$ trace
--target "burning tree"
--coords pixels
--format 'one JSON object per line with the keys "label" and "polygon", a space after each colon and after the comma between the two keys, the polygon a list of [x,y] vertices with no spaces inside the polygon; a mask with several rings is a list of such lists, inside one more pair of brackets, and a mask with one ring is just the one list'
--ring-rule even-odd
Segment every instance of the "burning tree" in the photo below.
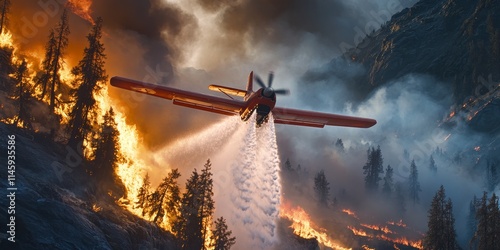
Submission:
{"label": "burning tree", "polygon": [[419,202],[419,192],[421,192],[422,191],[418,179],[418,172],[417,167],[414,160],[413,159],[410,166],[409,185],[409,189],[410,199],[412,200],[414,204]]}
{"label": "burning tree", "polygon": [[8,19],[7,14],[8,14],[11,3],[11,1],[9,0],[2,0],[0,4],[1,8],[0,13],[1,11],[0,22],[0,34],[3,33],[5,27],[8,21]]}
{"label": "burning tree", "polygon": [[200,175],[195,169],[186,184],[186,189],[181,200],[180,216],[178,221],[174,224],[174,231],[176,231],[179,244],[183,249],[203,249],[208,238],[208,229],[211,224],[211,218],[214,212],[213,189],[213,184],[210,159],[206,163]]}
{"label": "burning tree", "polygon": [[452,205],[451,199],[446,200],[445,190],[442,185],[432,200],[431,207],[429,211],[428,231],[423,241],[425,249],[445,250],[449,249],[451,250],[458,249],[458,245],[456,239],[456,234],[454,226],[455,220],[453,216]]}
{"label": "burning tree", "polygon": [[147,212],[148,212],[147,209],[149,206],[148,198],[150,194],[150,184],[149,175],[147,172],[145,176],[144,176],[142,184],[138,191],[136,204],[136,208],[141,208],[142,210],[142,216],[144,217]]}
{"label": "burning tree", "polygon": [[115,171],[119,162],[123,159],[119,149],[119,141],[118,143],[119,132],[115,121],[113,109],[112,108],[104,114],[104,119],[97,137],[92,142],[95,149],[93,156],[94,158],[92,162],[92,175],[96,176],[100,189],[106,193],[112,192],[116,199],[125,195],[125,188],[119,177],[117,175]]}
{"label": "burning tree", "polygon": [[59,71],[64,63],[63,59],[64,51],[68,44],[68,37],[70,32],[67,14],[67,10],[65,8],[57,27],[51,30],[49,36],[49,40],[46,46],[45,56],[42,65],[42,70],[36,80],[37,85],[40,85],[42,89],[41,97],[39,98],[43,99],[49,87],[49,107],[51,112],[54,112],[56,97],[56,90],[60,88],[62,82],[60,78]]}
{"label": "burning tree", "polygon": [[365,176],[365,186],[367,190],[374,191],[378,189],[378,184],[381,179],[379,174],[383,173],[383,160],[381,150],[379,145],[376,150],[373,146],[367,152],[367,163],[363,167],[363,173]]}
{"label": "burning tree", "polygon": [[212,241],[210,245],[215,250],[227,250],[231,248],[236,242],[236,238],[235,237],[231,237],[232,231],[228,229],[228,225],[227,227],[226,221],[222,216],[215,221],[215,229],[212,230]]}
{"label": "burning tree", "polygon": [[99,91],[105,83],[107,79],[106,72],[104,68],[105,60],[104,47],[100,40],[102,35],[102,19],[98,18],[90,33],[87,37],[89,44],[84,50],[84,57],[72,71],[75,76],[74,85],[79,86],[73,94],[76,101],[70,114],[70,119],[68,128],[70,137],[68,143],[71,146],[75,148],[79,143],[83,143],[88,137],[95,122],[96,112],[96,102],[94,93]]}
{"label": "burning tree", "polygon": [[147,208],[148,214],[154,223],[160,224],[166,214],[169,219],[169,223],[172,223],[171,218],[176,218],[178,215],[178,204],[180,200],[180,194],[179,187],[177,183],[177,180],[180,176],[178,169],[173,169],[162,181],[154,192],[148,196]]}
{"label": "burning tree", "polygon": [[329,192],[330,190],[329,183],[326,179],[326,178],[325,174],[323,170],[320,170],[316,175],[314,179],[314,190],[318,198],[318,201],[323,205],[327,205],[328,203]]}

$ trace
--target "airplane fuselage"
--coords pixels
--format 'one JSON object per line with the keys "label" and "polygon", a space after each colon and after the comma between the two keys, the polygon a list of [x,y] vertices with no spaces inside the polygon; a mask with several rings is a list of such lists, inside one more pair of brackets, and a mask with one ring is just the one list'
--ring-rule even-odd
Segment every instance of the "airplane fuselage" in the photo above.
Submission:
{"label": "airplane fuselage", "polygon": [[275,106],[276,102],[276,95],[273,93],[266,95],[266,88],[262,88],[252,93],[247,97],[245,97],[246,104],[246,108],[241,111],[240,116],[243,121],[247,121],[255,111],[257,112],[256,121],[258,126],[267,121],[270,113]]}

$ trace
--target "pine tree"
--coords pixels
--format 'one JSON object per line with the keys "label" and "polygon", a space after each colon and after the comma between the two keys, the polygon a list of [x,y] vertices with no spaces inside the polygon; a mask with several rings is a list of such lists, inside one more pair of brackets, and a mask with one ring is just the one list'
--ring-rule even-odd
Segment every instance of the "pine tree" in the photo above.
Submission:
{"label": "pine tree", "polygon": [[342,139],[338,138],[336,142],[335,141],[335,145],[339,151],[340,152],[345,152],[345,149]]}
{"label": "pine tree", "polygon": [[178,208],[174,208],[174,210],[170,210],[169,205],[171,204],[168,204],[170,200],[174,200],[179,201],[179,188],[177,182],[177,180],[180,176],[178,169],[173,169],[162,181],[154,192],[149,196],[148,203],[148,214],[152,221],[157,224],[161,224],[165,215],[169,218],[169,213],[175,213]]}
{"label": "pine tree", "polygon": [[469,213],[467,217],[467,223],[466,227],[467,231],[467,236],[465,237],[469,240],[470,248],[471,249],[477,249],[477,243],[476,245],[473,239],[474,235],[477,230],[477,222],[476,218],[477,208],[479,205],[479,201],[475,195],[474,194],[473,200],[470,202],[469,207]]}
{"label": "pine tree", "polygon": [[487,190],[491,192],[492,191],[493,191],[500,181],[499,174],[498,175],[497,165],[494,161],[488,160],[487,163],[487,169],[486,167],[487,175]]}
{"label": "pine tree", "polygon": [[0,9],[1,7],[0,13],[1,11],[0,24],[0,34],[3,33],[7,23],[8,23],[8,18],[7,14],[8,14],[10,8],[11,2],[10,0],[2,0],[0,3]]}
{"label": "pine tree", "polygon": [[36,79],[37,84],[42,86],[42,91],[41,98],[43,99],[49,87],[49,107],[52,112],[54,111],[56,99],[56,92],[60,87],[62,82],[61,81],[59,71],[64,63],[63,58],[65,49],[68,45],[68,38],[70,31],[67,13],[67,9],[64,9],[57,27],[50,32],[48,44],[46,46],[46,53],[42,65],[42,69],[41,76]]}
{"label": "pine tree", "polygon": [[437,167],[434,159],[432,155],[430,157],[429,163],[430,161],[429,165],[429,169],[433,172],[436,173],[437,171]]}
{"label": "pine tree", "polygon": [[89,170],[93,176],[97,179],[100,184],[100,187],[107,193],[111,192],[115,199],[117,199],[125,195],[125,187],[116,173],[116,169],[118,165],[123,159],[119,149],[119,132],[115,121],[113,109],[111,107],[104,116],[102,124],[97,136],[93,142],[93,145],[95,149],[92,162],[93,168]]}
{"label": "pine tree", "polygon": [[488,249],[495,249],[493,248],[499,249],[500,247],[500,220],[499,201],[498,197],[494,192],[491,197],[487,206],[488,220],[488,234],[489,242],[488,244],[490,248]]}
{"label": "pine tree", "polygon": [[410,199],[412,200],[414,204],[419,202],[419,192],[421,192],[422,191],[418,179],[418,172],[417,167],[414,160],[412,160],[410,167],[409,186],[409,191]]}
{"label": "pine tree", "polygon": [[477,249],[483,250],[492,249],[489,244],[490,240],[489,227],[488,204],[488,199],[487,194],[488,193],[484,192],[482,197],[477,208],[476,218],[477,220],[477,230],[474,236],[473,242],[477,244]]}
{"label": "pine tree", "polygon": [[150,194],[150,190],[151,186],[150,185],[149,175],[147,172],[143,179],[143,183],[139,189],[138,191],[136,204],[136,208],[141,208],[142,210],[142,216],[145,216],[146,213],[148,213],[148,209],[149,205],[148,198]]}
{"label": "pine tree", "polygon": [[365,176],[365,186],[367,190],[374,191],[378,190],[378,184],[381,179],[379,175],[383,173],[383,160],[381,151],[379,145],[376,149],[373,147],[367,151],[367,163],[363,167],[363,173]]}
{"label": "pine tree", "polygon": [[450,199],[446,200],[445,190],[442,185],[434,197],[429,210],[428,231],[423,240],[424,248],[432,250],[452,250],[457,249],[456,235],[454,227],[454,219],[452,209],[452,203]]}
{"label": "pine tree", "polygon": [[101,42],[102,31],[102,19],[98,18],[90,33],[87,37],[89,44],[84,50],[84,56],[77,66],[72,69],[72,72],[75,77],[74,85],[78,87],[74,94],[75,103],[70,114],[70,119],[68,128],[70,136],[68,144],[76,148],[78,143],[82,143],[87,140],[90,133],[95,122],[96,111],[95,109],[96,101],[93,94],[98,92],[106,82],[107,78],[104,66],[105,60],[104,48]]}
{"label": "pine tree", "polygon": [[215,222],[215,228],[212,232],[212,241],[210,245],[214,250],[228,250],[236,243],[236,239],[235,237],[231,237],[232,231],[228,230],[228,227],[224,218],[220,216]]}
{"label": "pine tree", "polygon": [[385,172],[383,188],[382,190],[384,194],[385,194],[389,197],[390,197],[393,189],[394,184],[393,177],[393,168],[389,165],[388,165]]}
{"label": "pine tree", "polygon": [[32,97],[30,92],[27,88],[26,84],[27,80],[26,81],[27,75],[27,63],[24,59],[19,66],[18,66],[14,76],[16,82],[18,86],[17,101],[19,106],[19,110],[16,118],[14,122],[15,126],[18,126],[19,123],[21,123],[23,128],[25,128],[31,131],[33,128],[32,124],[33,118],[30,112],[29,105],[32,101]]}
{"label": "pine tree", "polygon": [[283,169],[289,172],[293,171],[292,166],[288,157],[283,167],[285,168]]}
{"label": "pine tree", "polygon": [[314,179],[314,190],[318,198],[319,202],[323,205],[327,205],[328,203],[329,192],[330,190],[329,183],[327,180],[323,170],[320,170],[316,175]]}
{"label": "pine tree", "polygon": [[178,220],[174,225],[174,231],[177,232],[177,236],[180,246],[184,249],[203,249],[208,239],[206,230],[211,223],[211,219],[214,211],[213,190],[213,185],[210,160],[208,160],[200,174],[195,169],[186,184],[186,190],[182,197],[181,202],[180,215]]}
{"label": "pine tree", "polygon": [[402,183],[398,182],[395,185],[395,205],[399,214],[401,217],[405,214],[406,210],[406,201],[403,190]]}

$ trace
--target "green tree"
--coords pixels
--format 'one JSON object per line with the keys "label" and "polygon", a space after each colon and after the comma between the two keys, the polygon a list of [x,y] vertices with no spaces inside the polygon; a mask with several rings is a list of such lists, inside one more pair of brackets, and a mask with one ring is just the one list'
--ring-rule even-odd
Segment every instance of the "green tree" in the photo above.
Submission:
{"label": "green tree", "polygon": [[0,19],[0,34],[4,32],[4,28],[5,28],[7,23],[8,23],[8,15],[11,3],[11,1],[9,0],[2,0],[0,3],[0,10],[1,14]]}
{"label": "green tree", "polygon": [[67,13],[67,9],[64,9],[57,27],[49,32],[49,40],[46,46],[46,51],[44,59],[42,63],[42,70],[39,77],[36,80],[37,84],[42,87],[42,91],[41,98],[43,99],[46,93],[47,89],[50,91],[49,96],[49,108],[52,113],[54,111],[56,99],[56,92],[60,87],[62,83],[60,77],[59,71],[64,63],[63,57],[64,55],[64,51],[68,45],[68,38],[70,31]]}
{"label": "green tree", "polygon": [[90,33],[87,38],[89,44],[84,50],[84,56],[77,66],[71,70],[75,78],[73,85],[78,86],[77,90],[73,94],[75,99],[75,103],[70,114],[70,119],[68,127],[70,137],[68,143],[70,146],[75,147],[80,143],[84,143],[88,138],[95,123],[96,111],[95,107],[96,103],[94,96],[95,93],[99,92],[102,87],[106,83],[107,77],[104,66],[106,57],[104,53],[104,47],[100,40],[102,36],[102,19],[98,18]]}
{"label": "green tree", "polygon": [[111,107],[105,114],[97,136],[92,143],[95,150],[93,154],[91,174],[97,179],[100,185],[99,187],[107,194],[111,193],[114,198],[117,199],[125,195],[125,188],[120,178],[117,176],[116,171],[118,164],[124,159],[120,152],[119,145],[119,133],[115,119],[114,113]]}
{"label": "green tree", "polygon": [[323,170],[320,170],[316,175],[314,179],[314,190],[318,199],[319,203],[323,205],[327,205],[328,203],[329,192],[330,190],[329,183],[326,178],[325,174]]}
{"label": "green tree", "polygon": [[382,189],[383,193],[390,197],[393,189],[394,184],[393,177],[393,168],[389,165],[388,165],[385,172],[383,188]]}
{"label": "green tree", "polygon": [[457,249],[456,235],[454,227],[454,219],[452,209],[452,203],[450,199],[446,200],[445,190],[442,185],[434,197],[429,210],[428,231],[423,240],[424,248],[432,250],[452,250]]}
{"label": "green tree", "polygon": [[378,184],[381,179],[379,175],[383,173],[383,160],[381,150],[379,145],[376,150],[373,146],[367,152],[367,163],[363,167],[363,173],[365,176],[365,186],[367,190],[374,191],[378,190]]}
{"label": "green tree", "polygon": [[414,204],[419,202],[419,192],[421,192],[422,191],[418,179],[418,172],[417,167],[414,160],[413,159],[410,166],[409,185],[409,192],[410,198],[413,202]]}
{"label": "green tree", "polygon": [[151,184],[149,179],[149,175],[147,172],[146,174],[143,178],[143,183],[139,189],[138,191],[136,204],[136,208],[141,208],[142,210],[142,216],[146,216],[144,215],[149,212],[148,211],[147,209],[149,206],[148,198],[150,195]]}
{"label": "green tree", "polygon": [[215,221],[215,228],[212,232],[212,241],[210,245],[210,246],[214,248],[214,250],[228,250],[236,243],[236,239],[235,237],[231,237],[232,231],[228,230],[228,225],[227,227],[226,221],[222,216]]}

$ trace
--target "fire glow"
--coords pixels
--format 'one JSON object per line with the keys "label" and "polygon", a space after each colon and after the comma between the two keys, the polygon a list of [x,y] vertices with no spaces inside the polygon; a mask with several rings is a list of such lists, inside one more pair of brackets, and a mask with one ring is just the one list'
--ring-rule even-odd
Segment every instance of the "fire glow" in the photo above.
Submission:
{"label": "fire glow", "polygon": [[325,229],[319,227],[312,223],[308,214],[300,207],[292,208],[288,208],[288,205],[283,204],[280,211],[280,217],[285,218],[292,221],[291,229],[292,227],[295,234],[303,238],[309,239],[314,238],[321,244],[328,247],[335,249],[346,250],[352,248],[347,248],[340,245],[334,242],[334,240],[329,237]]}

